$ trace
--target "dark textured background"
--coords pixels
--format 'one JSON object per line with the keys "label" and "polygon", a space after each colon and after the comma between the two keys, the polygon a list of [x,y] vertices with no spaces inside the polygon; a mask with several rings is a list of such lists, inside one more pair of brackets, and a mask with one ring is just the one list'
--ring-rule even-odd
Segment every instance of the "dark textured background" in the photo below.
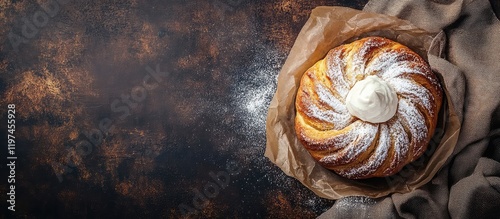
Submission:
{"label": "dark textured background", "polygon": [[[276,78],[297,35],[313,8],[320,5],[336,5],[361,9],[368,0],[348,1],[268,1],[230,0],[194,1],[69,1],[31,38],[27,39],[15,50],[9,37],[12,33],[21,36],[25,18],[30,22],[47,0],[29,1],[4,0],[0,2],[0,82],[2,161],[6,164],[6,104],[16,103],[16,213],[12,214],[2,210],[3,215],[21,218],[86,217],[124,217],[129,218],[158,217],[177,218],[182,216],[179,205],[193,206],[193,196],[212,180],[208,173],[224,170],[227,162],[232,161],[242,170],[239,174],[231,176],[229,185],[207,201],[203,202],[203,208],[189,217],[198,218],[257,218],[312,218],[327,210],[334,202],[319,198],[295,180],[286,176],[263,156],[265,145],[265,120],[268,105],[276,88]],[[117,106],[129,108],[130,115],[121,117],[124,111],[112,110],[113,103],[142,85],[146,66],[157,67],[167,73],[157,87],[147,92],[144,99],[128,106],[120,101]],[[105,119],[111,121],[115,127],[99,141],[82,151],[79,143],[87,141],[86,132],[99,129],[99,123]],[[4,207],[8,187],[6,183],[7,169],[4,163],[1,167],[0,191]]]}

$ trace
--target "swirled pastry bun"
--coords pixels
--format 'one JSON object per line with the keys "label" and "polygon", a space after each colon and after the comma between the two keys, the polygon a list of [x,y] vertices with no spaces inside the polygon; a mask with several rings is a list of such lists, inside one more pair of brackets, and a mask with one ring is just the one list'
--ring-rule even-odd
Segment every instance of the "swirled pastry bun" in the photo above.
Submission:
{"label": "swirled pastry bun", "polygon": [[302,76],[296,98],[295,130],[299,140],[317,162],[341,176],[352,179],[360,179],[393,175],[399,171],[406,165],[421,156],[426,149],[435,130],[439,112],[442,102],[443,92],[438,79],[424,59],[404,45],[381,37],[368,37],[335,48],[329,51],[325,58],[319,61],[306,71]]}

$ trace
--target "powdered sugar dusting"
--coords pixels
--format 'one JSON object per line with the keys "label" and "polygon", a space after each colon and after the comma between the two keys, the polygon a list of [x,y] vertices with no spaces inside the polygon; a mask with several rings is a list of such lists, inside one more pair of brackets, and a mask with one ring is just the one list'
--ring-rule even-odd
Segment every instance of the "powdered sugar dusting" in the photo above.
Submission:
{"label": "powdered sugar dusting", "polygon": [[345,113],[349,113],[344,102],[338,99],[326,88],[321,84],[316,85],[316,90],[320,101],[327,104],[328,105],[334,110],[337,112],[345,114]]}
{"label": "powdered sugar dusting", "polygon": [[397,52],[391,51],[386,52],[378,53],[376,57],[372,61],[368,63],[366,70],[367,72],[372,74],[376,74],[384,79],[395,77],[408,72],[409,73],[424,74],[417,69],[411,67],[410,64],[414,63],[412,59],[407,59],[408,55],[405,55]]}
{"label": "powdered sugar dusting", "polygon": [[399,119],[389,124],[389,128],[391,131],[391,145],[394,145],[393,149],[394,151],[394,156],[393,156],[391,161],[390,162],[390,168],[383,172],[388,173],[389,173],[389,170],[396,168],[401,162],[407,158],[407,156],[409,149],[410,144],[408,135],[405,131],[404,128]]}
{"label": "powdered sugar dusting", "polygon": [[399,102],[398,112],[400,120],[409,130],[411,134],[412,138],[412,144],[415,144],[416,142],[420,142],[426,139],[428,130],[425,121],[425,119],[415,106],[411,104],[408,100],[401,98]]}
{"label": "powdered sugar dusting", "polygon": [[369,197],[363,196],[347,196],[336,201],[334,205],[334,208],[338,209],[341,211],[354,211],[353,218],[373,218],[368,215],[364,215],[364,213],[369,212],[371,211],[363,211],[372,206],[378,203],[377,202],[376,200]]}
{"label": "powdered sugar dusting", "polygon": [[434,113],[433,111],[431,102],[433,102],[434,98],[428,90],[424,87],[418,84],[413,81],[406,79],[397,78],[393,78],[387,81],[393,87],[397,94],[401,95],[404,99],[408,99],[411,102],[415,102],[419,104],[423,107],[427,109],[431,114],[432,117]]}
{"label": "powdered sugar dusting", "polygon": [[346,81],[344,72],[345,64],[345,60],[344,60],[340,58],[341,52],[341,50],[337,50],[337,51],[329,53],[327,57],[327,64],[328,70],[327,75],[334,88],[343,99],[347,96],[349,90],[347,81]]}
{"label": "powdered sugar dusting", "polygon": [[377,215],[380,215],[378,211],[376,211],[377,207],[376,206],[377,203],[381,203],[374,199],[363,196],[347,196],[336,201],[331,210],[332,216],[331,218],[368,218],[370,219],[377,218]]}
{"label": "powdered sugar dusting", "polygon": [[380,124],[380,136],[378,140],[378,144],[376,144],[376,148],[374,152],[370,157],[367,162],[361,163],[357,166],[344,169],[338,171],[339,175],[347,176],[351,178],[357,176],[363,176],[371,174],[375,172],[384,162],[387,157],[390,146],[390,134],[388,126],[385,124]]}
{"label": "powdered sugar dusting", "polygon": [[349,83],[352,87],[357,81],[358,75],[364,75],[370,72],[365,70],[367,66],[367,56],[368,56],[370,52],[377,48],[381,48],[389,43],[385,41],[375,40],[375,38],[371,38],[367,40],[366,40],[363,44],[359,49],[358,51],[353,54],[352,62],[350,64],[350,69],[346,70],[347,71],[351,73],[351,77],[349,81]]}
{"label": "powdered sugar dusting", "polygon": [[352,129],[350,130],[344,134],[341,134],[333,136],[330,138],[326,140],[326,142],[325,146],[329,147],[327,148],[333,151],[345,148],[354,140],[356,136],[355,133],[356,132],[355,129]]}
{"label": "powdered sugar dusting", "polygon": [[[337,127],[341,127],[341,129],[348,125],[348,124],[351,120],[351,115],[348,113],[338,113],[334,111],[331,109],[322,109],[318,107],[315,103],[309,100],[302,100],[306,103],[306,109],[304,109],[307,116],[311,118],[314,118],[328,124],[334,124],[336,128]],[[302,98],[306,99],[306,97]]]}
{"label": "powdered sugar dusting", "polygon": [[339,165],[346,164],[351,162],[358,157],[364,152],[365,152],[372,143],[377,133],[379,124],[366,123],[359,120],[355,123],[360,123],[358,127],[355,132],[352,133],[356,135],[356,139],[351,143],[351,147],[346,147],[336,153],[331,154],[320,159],[320,162],[330,165]]}
{"label": "powdered sugar dusting", "polygon": [[410,66],[411,62],[407,61],[402,61],[393,64],[389,67],[378,73],[384,80],[390,80],[390,79],[402,76],[404,74],[417,74],[425,76],[426,74],[422,71],[416,68],[413,68]]}
{"label": "powdered sugar dusting", "polygon": [[427,72],[431,72],[430,68],[424,64],[420,62],[421,60],[409,53],[407,54],[389,51],[383,53],[379,53],[371,62],[369,62],[366,68],[366,74],[375,74],[385,80],[389,80],[393,78],[399,77],[403,77],[403,75],[409,75],[416,74],[421,75],[425,77],[430,81],[432,85],[438,87],[439,83],[436,78],[432,77],[428,77]]}
{"label": "powdered sugar dusting", "polygon": [[[351,142],[355,140],[356,135],[355,134],[356,131],[355,128],[348,130],[347,132],[336,135],[330,135],[329,138],[325,139],[316,139],[308,136],[311,136],[308,129],[305,129],[303,133],[301,133],[301,137],[308,142],[309,142],[308,148],[311,150],[328,150],[333,152],[334,151],[347,147]],[[319,131],[322,132],[329,132],[327,131]]]}

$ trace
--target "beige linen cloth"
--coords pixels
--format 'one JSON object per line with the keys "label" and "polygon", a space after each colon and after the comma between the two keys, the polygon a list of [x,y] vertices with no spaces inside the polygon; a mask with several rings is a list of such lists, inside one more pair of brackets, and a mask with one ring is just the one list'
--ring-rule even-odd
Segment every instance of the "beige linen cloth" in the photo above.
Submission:
{"label": "beige linen cloth", "polygon": [[443,77],[449,89],[456,110],[462,120],[462,126],[460,136],[452,158],[436,175],[431,182],[412,192],[404,194],[393,194],[385,198],[373,199],[362,197],[348,197],[337,200],[332,208],[322,214],[319,218],[485,218],[500,218],[500,21],[498,17],[500,9],[500,0],[371,0],[363,10],[395,16],[410,21],[414,24],[433,33],[444,31],[447,41],[444,51],[449,62],[429,57],[429,61],[440,72],[448,72]]}

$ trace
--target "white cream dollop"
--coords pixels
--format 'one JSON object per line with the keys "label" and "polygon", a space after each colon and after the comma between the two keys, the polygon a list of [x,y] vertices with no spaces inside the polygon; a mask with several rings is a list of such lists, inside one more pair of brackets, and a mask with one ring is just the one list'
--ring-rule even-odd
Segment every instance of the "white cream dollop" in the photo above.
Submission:
{"label": "white cream dollop", "polygon": [[390,119],[395,115],[398,105],[398,98],[396,93],[392,87],[388,83],[376,76],[370,75],[355,84],[348,93],[346,100],[346,105],[348,110],[351,115],[355,116],[364,121],[372,123],[380,123],[385,122]]}

